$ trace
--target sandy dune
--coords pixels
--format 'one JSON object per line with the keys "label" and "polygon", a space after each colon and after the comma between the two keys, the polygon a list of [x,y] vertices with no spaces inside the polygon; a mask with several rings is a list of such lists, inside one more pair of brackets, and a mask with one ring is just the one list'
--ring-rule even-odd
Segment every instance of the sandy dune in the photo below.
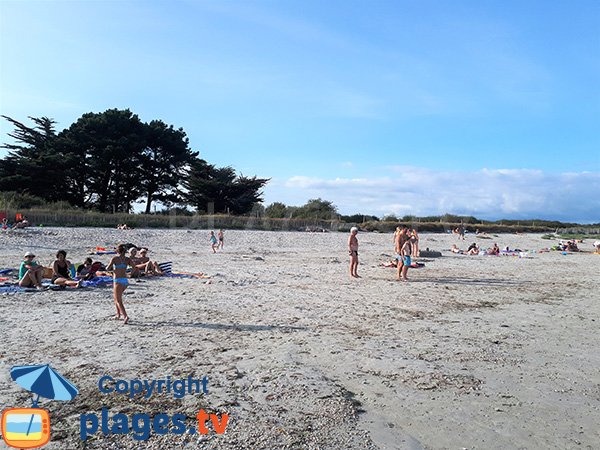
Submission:
{"label": "sandy dune", "polygon": [[[0,234],[0,267],[16,267],[27,249],[34,251],[42,262],[50,263],[56,250],[63,247],[72,261],[81,262],[88,248],[126,242],[150,246],[153,259],[174,262],[174,269],[212,274],[211,285],[195,279],[147,279],[131,285],[124,298],[132,321],[129,327],[115,321],[110,288],[0,295],[0,397],[3,407],[29,406],[29,394],[10,380],[9,369],[15,365],[49,363],[81,390],[73,402],[41,402],[50,411],[53,423],[51,449],[84,448],[79,438],[79,414],[98,413],[104,405],[113,413],[183,413],[193,418],[200,408],[232,416],[225,435],[153,435],[143,444],[128,436],[93,436],[86,448],[163,448],[418,449],[491,449],[600,448],[600,346],[598,342],[600,318],[600,256],[592,253],[563,255],[558,252],[534,254],[532,258],[456,256],[444,250],[444,257],[425,260],[426,267],[409,271],[410,283],[395,282],[395,270],[379,266],[392,254],[392,235],[359,233],[362,280],[348,277],[347,234],[243,231],[226,231],[225,250],[213,256],[206,231],[75,229],[42,228],[12,235]],[[165,394],[132,401],[123,396],[100,394],[96,383],[104,373],[122,379],[209,376],[209,395],[176,399]],[[553,244],[536,235],[501,235],[495,239],[501,247],[539,249]],[[451,235],[424,234],[420,246],[442,251],[458,241]],[[485,247],[494,241],[475,239]],[[476,238],[468,236],[462,248]]]}

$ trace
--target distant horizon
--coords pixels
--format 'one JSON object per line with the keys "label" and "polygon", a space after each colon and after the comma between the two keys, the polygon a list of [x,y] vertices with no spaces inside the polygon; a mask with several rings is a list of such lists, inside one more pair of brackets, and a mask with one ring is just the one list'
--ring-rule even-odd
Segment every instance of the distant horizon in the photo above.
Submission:
{"label": "distant horizon", "polygon": [[[487,220],[534,218],[591,224],[600,221],[600,74],[598,29],[600,25],[600,1],[582,0],[575,5],[541,0],[496,2],[426,0],[421,2],[381,0],[376,5],[359,0],[322,2],[312,0],[277,2],[266,0],[176,0],[172,2],[123,0],[118,2],[41,0],[0,1],[0,113],[28,124],[28,116],[54,118],[58,131],[68,127],[85,113],[128,108],[143,121],[158,119],[186,131],[192,148],[211,164],[234,167],[241,174],[273,179],[264,189],[264,205],[277,201],[296,206],[318,197],[334,202],[342,214],[397,215],[472,215]],[[0,143],[7,142],[11,124],[0,119]]]}

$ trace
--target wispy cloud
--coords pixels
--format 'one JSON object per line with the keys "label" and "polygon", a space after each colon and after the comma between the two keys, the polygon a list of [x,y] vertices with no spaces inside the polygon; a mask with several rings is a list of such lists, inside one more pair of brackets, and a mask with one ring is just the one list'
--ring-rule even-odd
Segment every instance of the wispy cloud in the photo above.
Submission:
{"label": "wispy cloud", "polygon": [[395,166],[384,168],[384,176],[353,178],[319,178],[304,176],[294,176],[267,189],[267,201],[301,202],[311,198],[320,197],[334,202],[343,213],[361,212],[378,215],[393,214],[435,215],[447,213],[466,214],[486,219],[513,218],[539,218],[569,220],[584,222],[596,222],[600,220],[600,199],[597,194],[600,190],[600,172],[554,173],[525,169],[483,169],[475,171],[436,171],[417,167]]}

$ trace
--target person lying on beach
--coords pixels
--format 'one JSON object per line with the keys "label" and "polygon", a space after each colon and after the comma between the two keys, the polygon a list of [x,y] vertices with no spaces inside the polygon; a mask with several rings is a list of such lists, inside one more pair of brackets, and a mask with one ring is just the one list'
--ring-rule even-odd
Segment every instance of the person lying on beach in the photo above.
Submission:
{"label": "person lying on beach", "polygon": [[62,287],[71,286],[78,288],[82,286],[81,285],[83,280],[76,281],[72,279],[71,274],[71,262],[65,259],[67,254],[65,250],[59,250],[56,255],[56,259],[53,265],[53,274],[51,280],[53,284],[58,285]]}
{"label": "person lying on beach", "polygon": [[134,264],[132,260],[126,256],[126,249],[125,245],[121,244],[116,248],[118,255],[111,258],[111,259],[107,268],[108,271],[114,271],[113,276],[113,297],[117,312],[116,317],[117,321],[123,318],[125,324],[129,323],[129,318],[125,309],[122,298],[123,293],[129,284],[126,271],[128,266],[134,268]]}
{"label": "person lying on beach", "polygon": [[19,271],[19,286],[24,288],[29,287],[35,287],[39,289],[43,289],[41,282],[43,274],[43,266],[40,265],[34,260],[35,256],[32,252],[27,252],[24,257],[24,261],[21,264]]}
{"label": "person lying on beach", "polygon": [[452,247],[450,249],[451,252],[457,254],[463,254],[464,252],[457,247],[456,244],[452,244]]}
{"label": "person lying on beach", "polygon": [[350,231],[350,235],[348,241],[348,247],[350,258],[350,275],[355,278],[360,278],[357,272],[358,264],[358,247],[359,245],[357,237],[358,229],[357,227],[352,227]]}
{"label": "person lying on beach", "polygon": [[27,219],[23,219],[15,224],[13,227],[13,229],[23,229],[29,226],[29,221],[28,223]]}

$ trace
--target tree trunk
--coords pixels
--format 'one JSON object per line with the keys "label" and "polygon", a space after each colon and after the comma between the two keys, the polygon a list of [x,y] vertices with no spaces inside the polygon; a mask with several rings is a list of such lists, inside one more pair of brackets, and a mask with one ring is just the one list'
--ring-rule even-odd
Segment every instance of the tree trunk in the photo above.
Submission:
{"label": "tree trunk", "polygon": [[146,207],[145,214],[150,214],[151,212],[152,196],[153,192],[149,191],[148,190],[147,197],[147,202]]}

